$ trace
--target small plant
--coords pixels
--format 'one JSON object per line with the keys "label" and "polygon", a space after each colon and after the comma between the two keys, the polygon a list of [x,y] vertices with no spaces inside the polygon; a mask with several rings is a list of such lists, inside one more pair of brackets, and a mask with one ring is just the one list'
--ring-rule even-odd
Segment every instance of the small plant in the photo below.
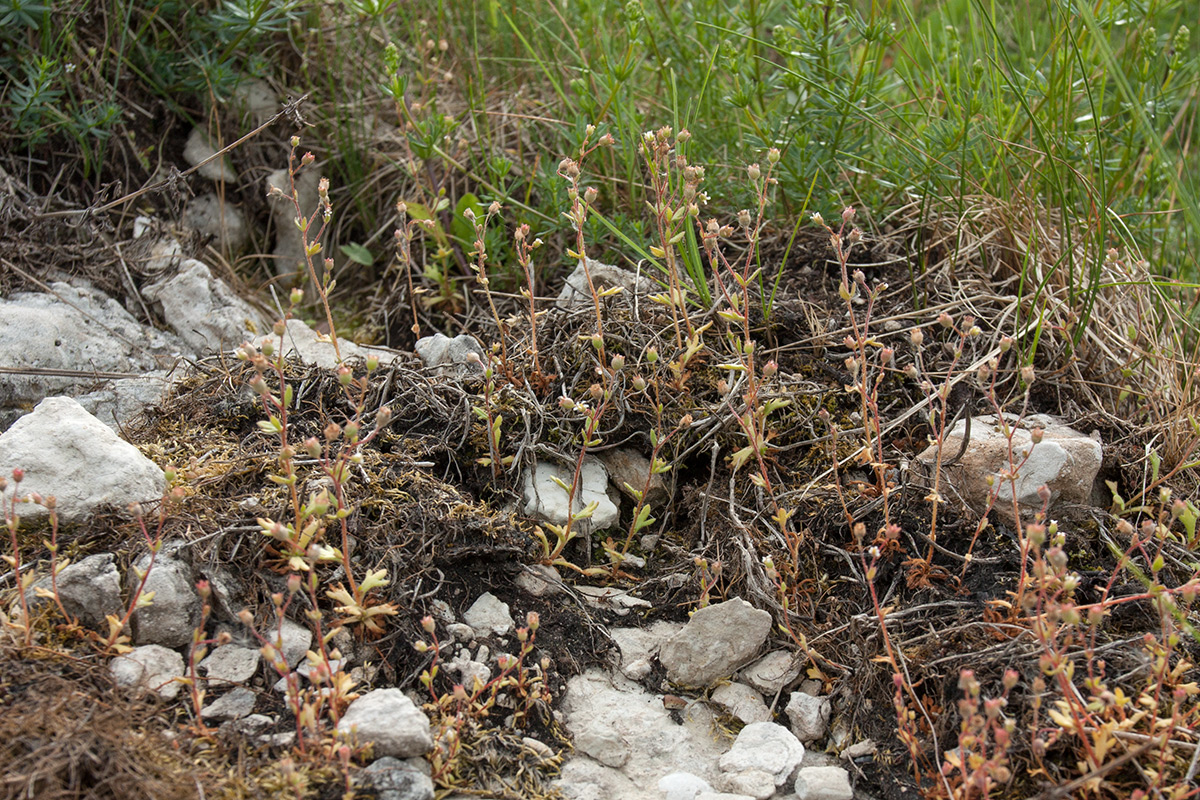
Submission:
{"label": "small plant", "polygon": [[1006,670],[1003,679],[1003,691],[998,697],[981,698],[981,686],[972,670],[965,669],[960,672],[959,688],[963,695],[958,704],[960,727],[957,748],[947,752],[942,770],[949,780],[955,800],[993,797],[999,789],[1001,795],[1012,779],[1013,773],[1008,751],[1016,731],[1016,723],[1005,715],[1009,694],[1017,684],[1020,675],[1014,670]]}
{"label": "small plant", "polygon": [[499,673],[484,683],[476,677],[473,687],[455,684],[447,694],[438,690],[441,646],[436,631],[436,624],[432,617],[424,617],[420,624],[432,642],[416,641],[414,647],[419,653],[431,653],[431,664],[421,673],[420,681],[431,696],[425,708],[434,718],[434,748],[430,756],[434,783],[448,787],[459,769],[459,761],[467,756],[463,746],[470,743],[474,727],[481,724],[499,704],[512,711],[511,726],[520,730],[530,723],[534,714],[548,715],[551,698],[545,684],[545,675],[549,668],[548,660],[534,666],[526,663],[534,650],[536,636],[540,621],[537,613],[531,611],[526,618],[526,626],[519,628],[516,634],[519,650],[516,656],[501,654],[497,659]]}
{"label": "small plant", "polygon": [[734,231],[731,226],[720,226],[716,220],[709,220],[701,229],[702,244],[725,306],[717,313],[728,325],[726,338],[736,360],[719,366],[738,378],[735,385],[742,386],[740,407],[733,404],[734,388],[722,380],[718,385],[718,391],[737,420],[746,445],[732,454],[731,463],[735,472],[752,460],[755,471],[750,474],[750,481],[767,495],[773,513],[771,518],[784,542],[795,537],[796,533],[788,523],[793,511],[784,508],[777,496],[768,465],[772,450],[770,416],[792,404],[790,398],[769,396],[764,385],[777,375],[778,366],[773,360],[758,366],[755,355],[756,347],[750,320],[751,286],[758,273],[754,263],[771,187],[776,183],[773,172],[781,157],[777,148],[767,152],[768,167],[765,174],[757,163],[750,165],[746,171],[757,193],[757,207],[755,215],[745,208],[738,213],[738,225],[747,241],[746,251],[739,264],[731,263],[719,245],[720,240],[732,236]]}
{"label": "small plant", "polygon": [[[318,467],[330,486],[313,492],[306,501],[301,498],[297,465],[298,448],[289,439],[289,415],[293,402],[293,388],[287,381],[282,350],[276,351],[272,339],[265,340],[261,353],[248,344],[239,349],[239,357],[250,362],[256,372],[249,384],[262,403],[269,419],[258,422],[261,432],[278,437],[281,473],[271,477],[272,481],[287,488],[292,518],[285,523],[262,517],[258,522],[265,536],[269,537],[284,569],[296,572],[310,572],[321,563],[340,562],[349,588],[338,584],[327,592],[348,624],[359,624],[373,634],[382,634],[381,618],[398,613],[391,603],[376,603],[369,594],[388,583],[386,570],[371,571],[357,583],[349,557],[349,532],[345,521],[350,514],[346,492],[351,467],[362,462],[361,448],[371,443],[391,421],[391,411],[386,405],[375,412],[374,427],[366,436],[362,435],[366,414],[366,394],[370,375],[378,366],[378,358],[372,355],[366,361],[367,376],[355,380],[352,371],[344,366],[338,368],[338,380],[355,414],[343,425],[331,422],[323,429],[323,441],[313,436],[298,446]],[[341,549],[322,543],[331,523],[341,533]],[[275,324],[274,335],[282,338],[286,330],[286,319]],[[281,389],[273,392],[265,379],[270,374]],[[303,298],[298,288],[290,295],[294,306]]]}
{"label": "small plant", "polygon": [[208,581],[202,580],[196,583],[197,593],[201,600],[201,614],[199,622],[193,630],[192,639],[188,649],[187,677],[175,679],[187,687],[197,728],[200,733],[208,733],[209,730],[203,721],[202,711],[206,694],[202,681],[197,674],[197,666],[204,658],[210,645],[225,645],[231,641],[231,635],[224,631],[217,638],[206,638],[205,634],[212,609],[211,602],[212,589]]}
{"label": "small plant", "polygon": [[[333,216],[332,204],[329,195],[330,180],[323,176],[318,182],[318,205],[312,216],[303,215],[300,196],[296,186],[296,179],[301,170],[312,165],[316,157],[310,152],[306,152],[296,164],[296,153],[300,145],[300,138],[294,135],[290,141],[288,165],[289,192],[286,198],[292,203],[296,213],[295,223],[300,233],[309,278],[321,301],[329,329],[329,339],[333,346],[337,360],[342,361],[335,325],[329,303],[329,294],[337,284],[333,276],[333,258],[323,258],[324,273],[319,278],[314,260],[323,250],[322,240]],[[268,193],[268,197],[277,198],[285,196],[280,188],[273,186]],[[320,226],[316,225],[316,214],[320,214]]]}

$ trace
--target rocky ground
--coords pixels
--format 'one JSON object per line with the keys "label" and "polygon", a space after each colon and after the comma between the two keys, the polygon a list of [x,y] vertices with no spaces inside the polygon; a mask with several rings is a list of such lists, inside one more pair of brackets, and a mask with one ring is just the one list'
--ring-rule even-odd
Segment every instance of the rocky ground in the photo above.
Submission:
{"label": "rocky ground", "polygon": [[[780,298],[770,319],[754,318],[763,383],[751,398],[719,326],[692,340],[653,297],[663,287],[636,272],[591,261],[540,300],[536,336],[516,300],[488,319],[486,293],[474,292],[476,328],[419,336],[394,349],[331,340],[315,306],[293,317],[277,293],[273,311],[236,289],[187,237],[142,217],[84,268],[60,262],[36,274],[10,261],[0,307],[0,457],[10,529],[0,681],[2,796],[379,796],[393,800],[453,796],[708,800],[938,796],[937,770],[913,773],[912,748],[897,737],[897,699],[911,718],[916,750],[952,762],[963,669],[998,687],[1007,668],[1022,680],[1011,704],[1029,703],[1042,652],[1002,609],[1024,571],[1016,532],[1048,508],[1093,593],[1112,570],[1113,495],[1144,493],[1150,426],[1116,415],[1121,380],[1152,378],[1147,367],[1090,335],[1071,351],[1069,322],[1050,297],[1032,373],[1006,362],[1007,342],[1034,330],[993,243],[949,254],[947,229],[922,228],[922,250],[902,224],[863,241],[848,267],[864,270],[865,297],[839,298],[839,259],[824,231],[805,236],[783,271]],[[1140,637],[1160,622],[1134,603],[1103,636],[1108,662],[1140,681]],[[871,317],[870,349],[884,352],[873,406],[855,397],[852,329]],[[239,220],[202,221],[203,192],[183,217],[195,232],[236,237]],[[1017,773],[1004,786],[1010,796],[1032,796],[1057,776]],[[1188,577],[1190,541],[1166,547],[1180,584]],[[912,262],[940,256],[915,305]],[[744,467],[747,430],[760,430],[768,457]],[[1021,462],[1008,502],[997,502],[996,477]],[[275,253],[285,275],[304,254],[281,241]],[[907,670],[910,695],[897,694],[886,658]],[[273,399],[290,394],[286,424],[272,427]],[[1097,305],[1113,313],[1132,298],[1116,291]],[[200,165],[213,151],[197,139],[188,158]],[[859,446],[865,429],[874,433],[881,457]],[[1127,576],[1104,590],[1140,591]],[[699,311],[689,330],[719,321]],[[230,179],[215,159],[207,179]],[[597,317],[607,338],[597,358]]]}

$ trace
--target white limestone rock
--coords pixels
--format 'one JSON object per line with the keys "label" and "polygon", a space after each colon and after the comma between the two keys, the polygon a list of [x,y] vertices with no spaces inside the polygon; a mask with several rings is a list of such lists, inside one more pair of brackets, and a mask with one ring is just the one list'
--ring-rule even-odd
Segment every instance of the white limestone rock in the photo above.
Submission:
{"label": "white limestone rock", "polygon": [[831,703],[827,697],[816,697],[803,692],[792,692],[785,710],[791,724],[791,730],[801,742],[808,743],[822,739],[827,734],[831,712]]}
{"label": "white limestone rock", "polygon": [[[635,685],[615,686],[611,676],[597,669],[571,678],[562,706],[566,727],[574,736],[576,752],[607,767],[614,767],[638,789],[639,794],[629,795],[659,797],[651,791],[659,779],[672,772],[687,771],[711,783],[716,776],[714,767],[725,746],[712,736],[714,721],[712,713],[701,703],[692,704],[683,713],[682,725],[674,720],[659,695],[648,694]],[[602,780],[606,791],[616,791],[618,782]],[[628,795],[611,793],[600,797],[624,797]],[[564,767],[564,780],[569,775]]]}
{"label": "white limestone rock", "polygon": [[313,642],[313,633],[309,628],[294,621],[285,616],[279,623],[278,629],[272,629],[269,633],[268,638],[280,651],[290,668],[294,669],[305,657]]}
{"label": "white limestone rock", "polygon": [[155,558],[152,567],[149,553],[136,562],[139,570],[149,570],[143,588],[143,596],[153,593],[151,605],[136,610],[131,619],[136,644],[156,644],[174,648],[190,644],[194,630],[200,620],[201,606],[190,565],[172,556],[170,547],[164,546]]}
{"label": "white limestone rock", "polygon": [[667,670],[669,678],[676,683],[688,686],[707,686],[720,678],[728,676],[754,656],[765,641],[771,629],[772,619],[769,613],[756,609],[748,602],[736,598],[725,602],[705,607],[696,611],[684,628],[661,647],[659,654],[660,661]]}
{"label": "white limestone rock", "polygon": [[[482,377],[484,371],[485,353],[482,347],[474,337],[464,333],[452,338],[439,332],[419,339],[415,345],[415,352],[422,360],[426,368],[432,370],[435,375],[461,379],[473,377]],[[470,357],[475,356],[478,362]]]}
{"label": "white limestone rock", "polygon": [[762,696],[756,691],[743,683],[728,683],[720,686],[713,690],[710,696],[712,701],[716,703],[742,722],[746,724],[771,721],[771,714]]}
{"label": "white limestone rock", "polygon": [[383,757],[375,760],[355,776],[355,784],[371,790],[370,796],[380,800],[434,800],[434,786],[429,773],[428,763],[418,759],[410,759],[402,760],[390,757]]}
{"label": "white limestone rock", "polygon": [[252,714],[257,698],[256,691],[243,687],[235,687],[203,708],[201,712],[201,717],[213,721],[222,722],[242,719]]}
{"label": "white limestone rock", "polygon": [[374,758],[386,757],[405,758],[424,755],[432,749],[433,743],[428,719],[399,688],[372,690],[352,702],[337,727],[338,735],[355,737],[360,744],[372,744]]}
{"label": "white limestone rock", "polygon": [[[52,293],[22,292],[0,300],[0,364],[16,367],[36,367],[41,369],[149,375],[168,365],[185,347],[179,339],[139,323],[123,306],[93,288],[79,287],[63,282],[53,282],[49,287]],[[90,376],[0,375],[0,409],[26,408],[48,396],[78,394],[103,388],[109,381]],[[21,414],[6,413],[10,421]]]}
{"label": "white limestone rock", "polygon": [[769,698],[773,698],[795,682],[801,676],[801,663],[790,651],[777,650],[768,653],[746,667],[739,672],[739,679]]}
{"label": "white limestone rock", "polygon": [[[302,271],[307,275],[307,265],[301,233],[296,227],[295,220],[297,216],[296,205],[292,198],[292,188],[287,169],[279,169],[268,175],[265,181],[268,200],[272,215],[272,225],[276,237],[273,252],[274,271],[278,277],[293,276]],[[295,180],[295,190],[299,200],[301,213],[310,218],[317,212],[319,201],[318,187],[319,175],[311,169],[301,171]],[[277,188],[284,196],[276,196],[270,191]],[[324,268],[319,260],[313,263],[320,270]]]}
{"label": "white limestone rock", "polygon": [[463,614],[464,622],[468,625],[478,634],[493,634],[503,636],[513,631],[515,626],[509,610],[509,606],[501,601],[489,592],[485,592],[477,598],[470,608]]}
{"label": "white limestone rock", "polygon": [[263,320],[256,310],[234,293],[225,282],[214,276],[208,266],[194,258],[182,263],[177,273],[161,279],[143,289],[142,293],[145,298],[161,307],[163,318],[176,331],[180,338],[198,353],[206,354],[236,346],[246,339],[250,331],[263,328]]}
{"label": "white limestone rock", "polygon": [[619,667],[622,675],[633,681],[641,681],[651,673],[653,668],[651,661],[656,656],[661,645],[682,628],[682,624],[663,621],[657,621],[646,628],[614,628],[610,630],[610,635],[619,648],[621,656]]}
{"label": "white limestone rock", "polygon": [[[83,520],[100,507],[111,506],[123,508],[131,503],[159,500],[167,484],[162,470],[70,398],[52,397],[44,400],[29,414],[22,417],[0,436],[0,475],[9,476],[14,468],[24,469],[25,478],[18,488],[22,497],[32,492],[56,496],[58,517],[66,521]],[[19,503],[19,513],[28,517],[45,516],[47,510],[31,503]],[[4,497],[10,497],[16,485],[10,479]]]}
{"label": "white limestone rock", "polygon": [[[121,594],[119,573],[114,562],[114,556],[109,553],[100,553],[70,564],[59,572],[56,579],[58,596],[66,612],[85,626],[107,632],[106,616],[110,614],[120,616],[124,610]],[[39,588],[52,592],[54,583],[48,575],[36,583],[27,594],[27,599],[31,607],[54,604],[53,598],[39,597],[35,590]]]}
{"label": "white limestone rock", "polygon": [[594,300],[587,281],[590,274],[592,286],[599,292],[619,287],[627,296],[634,293],[645,294],[655,290],[657,285],[647,276],[634,273],[616,266],[605,264],[590,258],[586,260],[587,272],[582,263],[568,276],[560,293],[555,302],[556,307],[566,309],[593,304]]}
{"label": "white limestone rock", "polygon": [[[524,513],[559,526],[565,525],[568,519],[568,493],[554,480],[555,476],[570,487],[574,479],[574,470],[560,465],[548,462],[537,462],[532,470],[526,472],[524,493],[525,501]],[[608,529],[617,523],[620,511],[607,494],[608,476],[601,462],[592,456],[586,456],[582,465],[579,488],[574,499],[572,511],[579,513],[591,502],[596,502],[597,506],[591,518],[577,522],[576,529],[595,531]]]}
{"label": "white limestone rock", "polygon": [[[957,463],[944,468],[944,479],[959,492],[977,514],[985,512],[991,492],[999,492],[994,511],[1007,522],[1014,525],[1013,498],[1014,489],[1022,518],[1030,517],[1044,505],[1037,489],[1044,485],[1050,490],[1051,514],[1055,506],[1090,504],[1092,489],[1102,461],[1102,445],[1098,432],[1089,437],[1045,415],[1034,415],[1022,420],[1013,415],[1004,415],[1010,426],[1017,426],[1012,440],[1013,457],[1019,469],[1015,484],[1000,480],[1000,473],[1010,469],[1009,442],[996,415],[973,417],[968,446]],[[966,420],[960,420],[946,436],[942,448],[942,459],[948,459],[958,453],[966,433]],[[938,446],[932,445],[916,457],[913,465],[930,481],[938,459]],[[1031,433],[1034,428],[1042,428],[1042,441],[1034,446]],[[1030,458],[1022,465],[1027,452]]]}
{"label": "white limestone rock", "polygon": [[258,669],[262,656],[258,649],[232,644],[228,644],[215,648],[198,666],[198,670],[212,685],[229,684],[245,684],[253,678]]}
{"label": "white limestone rock", "polygon": [[557,569],[548,565],[536,564],[524,566],[520,575],[515,579],[515,583],[518,588],[533,596],[554,596],[564,591],[563,581]]}
{"label": "white limestone rock", "polygon": [[247,125],[256,126],[264,123],[280,110],[280,102],[276,93],[266,81],[256,78],[242,78],[232,91],[231,104],[236,111],[245,116]]}
{"label": "white limestone rock", "polygon": [[576,584],[575,589],[590,606],[614,612],[620,616],[626,616],[633,610],[651,608],[652,604],[647,600],[634,596],[627,590],[611,587],[602,587]]}
{"label": "white limestone rock", "polygon": [[649,459],[637,451],[630,448],[617,448],[607,451],[601,451],[597,456],[603,463],[614,486],[621,492],[636,501],[636,496],[631,489],[640,492],[645,491],[645,501],[655,510],[660,509],[669,499],[666,485],[663,474],[651,474],[651,463]]}
{"label": "white limestone rock", "polygon": [[850,783],[848,770],[837,766],[802,767],[796,775],[795,790],[797,800],[853,800],[854,793]]}
{"label": "white limestone rock", "polygon": [[172,373],[165,370],[153,370],[146,373],[144,377],[116,379],[105,384],[99,389],[75,397],[82,407],[118,434],[146,408],[159,403],[173,383]]}
{"label": "white limestone rock", "polygon": [[[197,127],[192,129],[185,146],[183,157],[191,167],[196,167],[218,152],[218,148],[214,147],[205,131]],[[225,155],[206,164],[198,170],[200,175],[214,182],[235,182],[238,174],[233,170],[229,157]]]}
{"label": "white limestone rock", "polygon": [[[301,320],[291,318],[287,323],[285,333],[282,338],[271,333],[255,338],[252,344],[261,350],[264,342],[270,339],[277,352],[282,348],[286,358],[297,357],[303,362],[309,365],[327,369],[335,369],[340,363],[333,345],[328,336],[320,335]],[[345,338],[338,338],[338,346],[342,361],[358,358],[365,359],[369,355],[376,355],[381,365],[388,365],[398,357],[399,353],[381,348],[361,346]]]}
{"label": "white limestone rock", "polygon": [[156,693],[162,698],[169,700],[175,698],[182,685],[174,680],[184,675],[183,657],[178,652],[156,644],[137,647],[129,652],[114,658],[110,664],[110,673],[118,686]]}
{"label": "white limestone rock", "polygon": [[804,746],[783,726],[770,722],[758,722],[744,727],[728,752],[721,756],[719,763],[722,774],[719,785],[728,791],[749,794],[761,800],[771,797],[792,777],[804,756]]}
{"label": "white limestone rock", "polygon": [[220,251],[231,253],[236,253],[241,251],[249,241],[251,230],[243,211],[226,198],[220,198],[215,193],[209,192],[192,198],[185,205],[181,221],[184,228],[208,237],[212,237]]}
{"label": "white limestone rock", "polygon": [[661,778],[658,783],[658,790],[664,794],[664,800],[694,800],[698,794],[712,791],[712,787],[708,782],[697,776],[686,772],[675,772]]}

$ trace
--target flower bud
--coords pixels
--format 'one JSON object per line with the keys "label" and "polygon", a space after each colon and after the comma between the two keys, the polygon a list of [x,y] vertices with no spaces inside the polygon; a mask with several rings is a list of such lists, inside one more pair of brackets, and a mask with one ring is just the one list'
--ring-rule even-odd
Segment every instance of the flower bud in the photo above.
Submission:
{"label": "flower bud", "polygon": [[753,163],[748,166],[747,171],[751,180],[757,182],[761,177],[761,170],[759,164]]}
{"label": "flower bud", "polygon": [[303,300],[304,294],[303,290],[297,287],[292,289],[290,293],[289,300],[292,305],[299,305]]}

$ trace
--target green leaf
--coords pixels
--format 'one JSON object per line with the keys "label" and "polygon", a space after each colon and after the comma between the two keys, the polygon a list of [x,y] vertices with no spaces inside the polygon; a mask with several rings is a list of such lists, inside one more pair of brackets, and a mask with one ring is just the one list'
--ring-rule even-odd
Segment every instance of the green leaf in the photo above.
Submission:
{"label": "green leaf", "polygon": [[371,250],[363,245],[354,242],[345,244],[340,247],[341,252],[354,262],[364,266],[370,266],[374,263],[375,258]]}
{"label": "green leaf", "polygon": [[[482,222],[485,216],[485,211],[477,196],[471,193],[466,193],[460,199],[455,208],[452,224],[452,234],[468,249],[472,249],[470,245],[475,239],[475,224]],[[468,208],[475,214],[476,223],[469,221],[464,213]]]}

